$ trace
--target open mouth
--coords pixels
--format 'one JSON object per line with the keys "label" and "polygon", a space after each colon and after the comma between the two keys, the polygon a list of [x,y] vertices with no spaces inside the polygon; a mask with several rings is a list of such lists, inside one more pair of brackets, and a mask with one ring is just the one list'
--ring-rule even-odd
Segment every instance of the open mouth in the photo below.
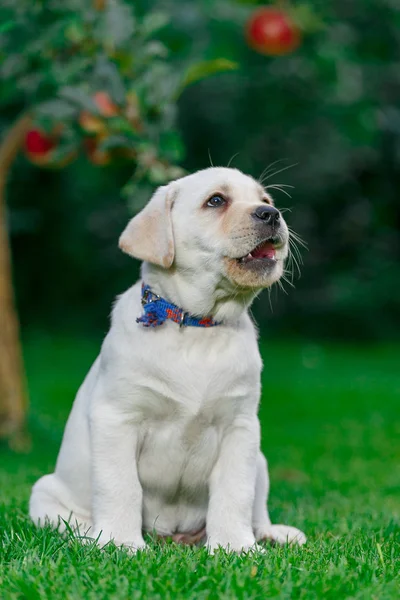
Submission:
{"label": "open mouth", "polygon": [[236,260],[240,263],[245,263],[253,261],[263,261],[267,262],[272,261],[276,261],[276,245],[279,244],[280,240],[279,238],[270,238],[265,240],[258,245],[250,252],[245,256]]}

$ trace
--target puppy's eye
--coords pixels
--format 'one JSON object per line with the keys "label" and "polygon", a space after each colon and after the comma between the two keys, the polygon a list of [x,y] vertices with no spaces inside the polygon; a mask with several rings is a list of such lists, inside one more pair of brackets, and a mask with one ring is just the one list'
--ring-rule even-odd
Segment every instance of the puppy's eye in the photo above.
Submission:
{"label": "puppy's eye", "polygon": [[213,195],[207,202],[207,206],[215,208],[221,207],[225,205],[226,201],[222,196],[218,195]]}

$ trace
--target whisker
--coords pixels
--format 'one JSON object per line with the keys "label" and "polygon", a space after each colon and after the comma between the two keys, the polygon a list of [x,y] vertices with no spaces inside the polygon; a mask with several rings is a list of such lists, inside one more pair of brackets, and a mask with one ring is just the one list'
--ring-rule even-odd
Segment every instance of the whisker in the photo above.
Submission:
{"label": "whisker", "polygon": [[289,246],[294,252],[298,258],[302,259],[302,256],[299,248],[297,245],[296,241],[292,238],[289,237]]}
{"label": "whisker", "polygon": [[269,287],[268,290],[268,295],[270,308],[272,313],[273,313],[273,309],[271,297],[271,289],[273,288]]}
{"label": "whisker", "polygon": [[228,162],[227,167],[228,168],[229,168],[232,162],[239,154],[239,152],[238,152],[232,156]]}
{"label": "whisker", "polygon": [[[290,198],[292,198],[291,194],[289,193],[285,190],[280,187],[281,186],[275,185],[270,185],[265,189],[275,189],[280,191],[286,195]],[[292,185],[291,187],[293,187]]]}
{"label": "whisker", "polygon": [[301,237],[297,232],[293,230],[293,228],[289,226],[290,227],[288,227],[293,235],[294,236],[300,240],[304,241]]}
{"label": "whisker", "polygon": [[261,182],[263,178],[273,166],[280,162],[287,160],[287,158],[281,158],[283,159],[279,159],[269,164],[262,172],[258,179],[259,182]]}
{"label": "whisker", "polygon": [[286,184],[280,184],[274,183],[276,184],[270,184],[266,186],[265,185],[265,189],[267,189],[273,185],[275,186],[284,187],[293,188],[293,190],[295,186],[294,185]]}
{"label": "whisker", "polygon": [[301,265],[303,264],[301,260],[295,256],[293,252],[291,252],[291,263],[293,271],[293,279],[295,276],[295,270],[297,273],[297,278],[301,278]]}
{"label": "whisker", "polygon": [[[290,256],[290,262],[294,264],[296,269],[297,269],[299,279],[301,276],[301,271],[300,266],[297,259],[295,257],[293,253],[291,251]],[[294,277],[294,273],[292,273],[293,278]]]}
{"label": "whisker", "polygon": [[270,173],[266,174],[260,182],[262,184],[268,179],[282,172],[298,165],[300,163],[294,163],[290,165],[289,165],[278,170],[272,173]]}
{"label": "whisker", "polygon": [[302,256],[300,251],[297,245],[296,244],[295,240],[289,237],[289,247],[296,255],[301,262],[303,262]]}
{"label": "whisker", "polygon": [[290,234],[290,236],[291,242],[298,252],[298,254],[301,254],[299,247],[298,248],[297,244],[306,250],[308,250],[308,249],[307,245],[303,244],[300,243],[296,238],[292,237],[292,234]]}
{"label": "whisker", "polygon": [[293,270],[284,269],[283,274],[288,276],[289,277],[291,282],[293,283],[294,279],[294,274]]}
{"label": "whisker", "polygon": [[215,167],[214,166],[211,156],[210,150],[208,147],[208,155],[211,167]]}
{"label": "whisker", "polygon": [[280,278],[276,283],[277,283],[280,289],[287,295],[288,295],[287,289],[286,291],[281,280]]}
{"label": "whisker", "polygon": [[288,227],[288,230],[292,239],[293,239],[306,249],[308,249],[308,246],[306,242],[295,232],[293,230],[291,227]]}
{"label": "whisker", "polygon": [[287,283],[292,287],[294,288],[295,286],[287,277],[286,278],[284,274],[283,276],[282,274],[281,279]]}
{"label": "whisker", "polygon": [[297,259],[293,253],[291,253],[290,260],[290,266],[293,270],[293,278],[294,276],[294,269],[296,269],[298,276],[299,279],[301,276],[301,269],[300,265],[304,263],[300,262],[298,258]]}

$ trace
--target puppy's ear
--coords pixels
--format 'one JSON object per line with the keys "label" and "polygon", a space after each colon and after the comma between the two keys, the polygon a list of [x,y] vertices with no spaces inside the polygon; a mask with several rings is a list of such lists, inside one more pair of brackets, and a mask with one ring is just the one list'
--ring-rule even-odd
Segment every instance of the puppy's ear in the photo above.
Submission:
{"label": "puppy's ear", "polygon": [[175,193],[171,185],[159,187],[143,210],[130,221],[120,237],[119,246],[124,252],[135,258],[168,268],[172,265],[175,253],[171,216],[171,210]]}

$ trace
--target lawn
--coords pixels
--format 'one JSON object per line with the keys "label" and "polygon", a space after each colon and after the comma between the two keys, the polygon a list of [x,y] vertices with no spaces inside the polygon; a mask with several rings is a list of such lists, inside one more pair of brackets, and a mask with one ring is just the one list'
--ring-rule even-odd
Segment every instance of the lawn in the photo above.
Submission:
{"label": "lawn", "polygon": [[264,393],[260,410],[264,448],[269,460],[272,484],[270,508],[273,521],[297,525],[309,535],[309,541],[304,548],[269,547],[264,555],[230,556],[222,552],[210,558],[204,549],[193,550],[169,544],[163,546],[152,544],[149,551],[132,557],[112,546],[102,551],[90,546],[82,547],[72,539],[64,539],[49,530],[36,530],[27,519],[27,505],[31,484],[42,474],[53,468],[65,421],[76,390],[99,347],[100,341],[36,335],[25,340],[25,352],[31,400],[30,424],[33,442],[32,453],[17,456],[3,447],[0,451],[0,599],[105,599],[124,598],[197,599],[248,598],[399,599],[400,592],[400,348],[387,346],[341,347],[300,342],[287,344],[267,343],[263,346],[264,368]]}

